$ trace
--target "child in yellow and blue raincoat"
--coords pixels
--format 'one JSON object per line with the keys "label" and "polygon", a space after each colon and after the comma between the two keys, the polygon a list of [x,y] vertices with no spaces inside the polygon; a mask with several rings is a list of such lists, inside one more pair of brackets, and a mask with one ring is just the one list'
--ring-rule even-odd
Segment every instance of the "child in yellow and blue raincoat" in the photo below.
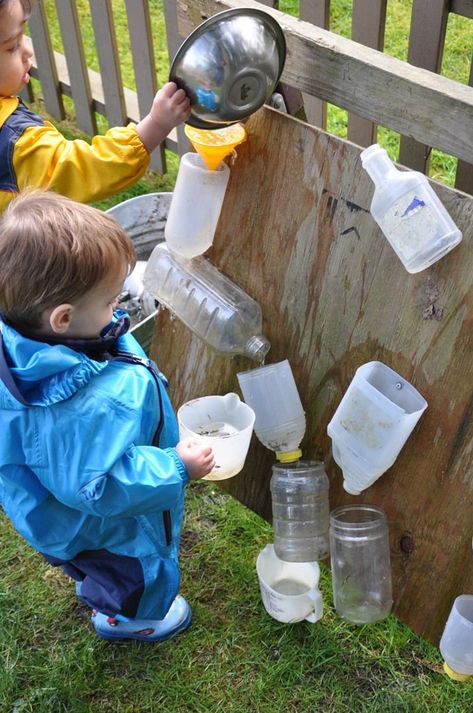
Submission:
{"label": "child in yellow and blue raincoat", "polygon": [[29,82],[32,50],[24,34],[24,25],[34,0],[0,0],[0,214],[14,196],[26,188],[41,188],[48,189],[82,202],[96,201],[125,189],[139,180],[149,165],[150,154],[166,137],[172,129],[187,118],[191,106],[185,92],[169,82],[156,94],[149,114],[137,124],[131,123],[127,126],[112,128],[103,135],[94,136],[91,145],[82,140],[68,140],[50,123],[28,109],[16,94]]}
{"label": "child in yellow and blue raincoat", "polygon": [[11,202],[0,219],[0,419],[3,428],[0,443],[0,503],[16,529],[52,565],[60,566],[76,580],[77,595],[95,611],[91,620],[98,635],[107,640],[129,638],[158,642],[184,630],[190,623],[191,609],[179,592],[180,581],[178,551],[186,482],[209,474],[215,463],[211,449],[189,440],[178,441],[178,430],[163,376],[127,331],[127,316],[114,308],[126,275],[135,263],[133,246],[125,231],[107,214],[54,193],[37,191],[25,192]]}

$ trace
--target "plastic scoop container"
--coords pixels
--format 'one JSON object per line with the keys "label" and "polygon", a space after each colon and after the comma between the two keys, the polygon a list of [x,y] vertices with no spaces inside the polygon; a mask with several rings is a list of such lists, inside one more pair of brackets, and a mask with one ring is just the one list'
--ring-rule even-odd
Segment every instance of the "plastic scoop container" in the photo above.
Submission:
{"label": "plastic scoop container", "polygon": [[191,437],[196,441],[206,444],[212,447],[216,461],[213,469],[204,479],[211,480],[223,480],[232,477],[241,471],[244,465],[251,438],[255,416],[253,410],[247,405],[241,401],[237,394],[231,393],[222,396],[206,396],[189,401],[179,408],[177,415],[180,439]]}
{"label": "plastic scoop container", "polygon": [[276,555],[272,544],[268,544],[260,552],[257,558],[256,567],[263,604],[268,614],[278,621],[285,623],[294,623],[306,620],[314,624],[323,616],[323,602],[319,587],[320,568],[317,562],[306,562],[302,563],[288,562],[279,559]]}
{"label": "plastic scoop container", "polygon": [[393,465],[398,455],[423,412],[427,407],[427,403],[420,393],[408,382],[393,370],[381,362],[374,361],[365,364],[358,369],[328,426],[327,431],[332,440],[333,457],[342,470],[344,479],[343,485],[345,490],[352,495],[357,495],[371,485],[387,470]]}

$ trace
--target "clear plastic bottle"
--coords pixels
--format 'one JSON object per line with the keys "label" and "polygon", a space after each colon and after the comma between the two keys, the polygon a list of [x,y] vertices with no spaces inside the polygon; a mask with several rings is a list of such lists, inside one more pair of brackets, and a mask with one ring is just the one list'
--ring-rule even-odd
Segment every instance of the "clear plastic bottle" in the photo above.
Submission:
{"label": "clear plastic bottle", "polygon": [[163,305],[171,310],[187,327],[210,347],[220,353],[228,355],[242,354],[261,363],[270,348],[270,343],[262,334],[262,314],[260,305],[206,259],[200,256],[187,261],[173,254],[163,242],[155,248],[149,259],[144,278],[145,289]]}
{"label": "clear plastic bottle", "polygon": [[396,168],[385,151],[377,143],[362,151],[361,156],[362,165],[376,185],[370,209],[372,215],[409,273],[416,273],[422,271],[444,256],[461,241],[462,235],[431,186],[425,175],[415,171],[401,171]]}
{"label": "clear plastic bottle", "polygon": [[329,481],[324,469],[324,463],[317,461],[299,461],[289,464],[274,464],[270,486],[272,497],[272,505],[274,540],[274,548],[277,556],[282,560],[290,562],[310,562],[326,558],[329,553],[329,502],[328,497]]}
{"label": "clear plastic bottle", "polygon": [[339,616],[355,624],[366,624],[381,620],[388,616],[392,607],[391,570],[387,522],[384,510],[370,505],[339,506],[330,513],[330,542],[332,581],[335,608]]}
{"label": "clear plastic bottle", "polygon": [[277,459],[284,464],[296,461],[301,458],[302,452],[299,447],[305,433],[306,423],[305,415],[289,361],[287,360],[238,373],[237,377],[245,401],[255,412],[256,416],[255,425],[255,432],[262,445],[276,452]]}

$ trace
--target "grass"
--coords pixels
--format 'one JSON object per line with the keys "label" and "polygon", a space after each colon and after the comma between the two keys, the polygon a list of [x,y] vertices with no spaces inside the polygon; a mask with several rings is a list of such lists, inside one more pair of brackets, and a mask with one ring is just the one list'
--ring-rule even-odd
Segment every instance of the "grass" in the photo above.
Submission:
{"label": "grass", "polygon": [[164,713],[292,713],[466,713],[472,708],[473,686],[451,682],[442,674],[439,651],[392,617],[376,625],[357,627],[340,620],[333,611],[329,571],[323,566],[321,584],[326,614],[319,623],[279,624],[265,613],[260,599],[254,563],[258,551],[271,540],[271,526],[212,484],[202,482],[189,485],[181,551],[182,592],[193,605],[194,621],[188,632],[159,646],[136,642],[109,644],[97,638],[90,626],[88,610],[75,597],[71,580],[49,567],[14,534],[5,519],[0,520],[0,616],[2,621],[0,687],[1,713],[138,713],[160,711]]}
{"label": "grass", "polygon": [[[90,627],[88,610],[74,597],[72,583],[33,552],[0,515],[0,662],[0,713],[138,713],[160,711],[167,713],[293,713],[466,713],[473,709],[473,685],[453,683],[443,674],[440,652],[393,617],[373,626],[356,627],[338,619],[332,604],[330,574],[323,565],[321,583],[325,606],[324,618],[315,625],[304,622],[294,625],[280,624],[266,614],[260,600],[254,562],[259,550],[273,538],[269,524],[211,484],[202,482],[189,485],[181,552],[182,592],[193,605],[194,623],[187,633],[169,642],[155,646],[134,642],[111,645],[97,638]],[[411,1],[388,2],[387,51],[405,59]],[[173,188],[177,167],[177,158],[169,154],[169,173],[162,177],[150,173],[132,189],[100,204],[104,208],[134,195]],[[333,0],[332,29],[349,34],[351,2]],[[459,19],[455,29],[448,28],[460,57],[471,47],[472,33]],[[346,114],[331,106],[329,113],[329,130],[346,136]],[[163,27],[158,15],[163,2],[153,1],[153,29],[159,46],[163,48]],[[83,32],[90,37],[90,21],[85,0],[77,0]],[[58,125],[68,137],[78,136],[70,103],[68,120]],[[167,58],[162,48],[157,55],[159,81],[166,79]],[[384,130],[380,139],[393,153],[397,138]],[[124,17],[124,0],[113,0],[114,12],[121,24]],[[127,86],[134,87],[131,65],[122,70]],[[54,2],[45,0],[53,28],[56,24]],[[445,73],[459,70],[459,60],[445,61]],[[93,42],[89,40],[86,53],[92,67],[94,60]],[[287,0],[280,7],[295,12],[298,4]],[[447,163],[440,176],[448,183],[451,166]],[[118,32],[126,52],[126,30]],[[56,31],[55,50],[62,47]],[[35,106],[44,114],[40,98]]]}

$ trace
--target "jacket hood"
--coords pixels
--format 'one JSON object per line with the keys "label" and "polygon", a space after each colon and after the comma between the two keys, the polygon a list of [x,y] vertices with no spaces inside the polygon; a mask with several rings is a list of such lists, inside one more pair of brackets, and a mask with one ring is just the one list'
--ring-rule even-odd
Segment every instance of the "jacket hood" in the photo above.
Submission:
{"label": "jacket hood", "polygon": [[[25,337],[4,322],[0,322],[1,331],[3,336],[3,355],[0,353],[0,360],[8,369],[15,385],[24,400],[32,406],[48,406],[68,399],[84,386],[107,366],[107,361],[102,362],[94,361],[82,353],[62,344],[51,345]],[[5,383],[5,379],[0,378],[0,408],[11,409],[18,409],[21,402],[11,394]]]}

